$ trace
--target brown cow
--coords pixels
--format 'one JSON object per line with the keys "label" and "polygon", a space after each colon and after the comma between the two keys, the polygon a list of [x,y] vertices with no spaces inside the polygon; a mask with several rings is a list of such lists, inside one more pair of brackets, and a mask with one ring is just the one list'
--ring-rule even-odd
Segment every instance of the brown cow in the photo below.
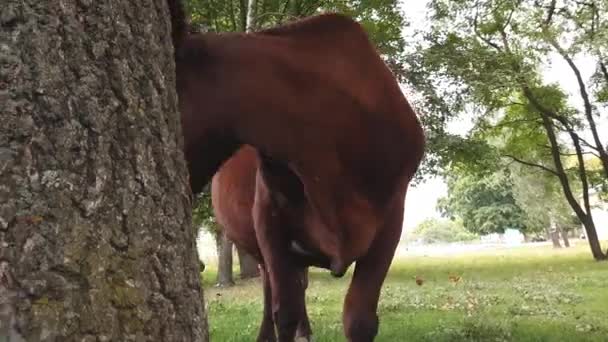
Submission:
{"label": "brown cow", "polygon": [[[213,210],[218,222],[230,240],[255,258],[260,264],[264,299],[263,318],[257,340],[261,342],[270,341],[276,341],[271,305],[271,291],[269,277],[263,262],[262,256],[257,243],[252,213],[254,203],[256,184],[256,175],[258,164],[255,150],[248,145],[236,152],[234,156],[227,161],[213,177],[211,189]],[[298,327],[296,335],[301,340],[310,341],[312,335],[306,309],[304,308]],[[303,267],[302,272],[303,290],[307,288],[307,269]]]}
{"label": "brown cow", "polygon": [[360,25],[346,16],[331,14],[315,16],[286,25],[249,34],[187,34],[185,19],[178,0],[168,0],[171,12],[176,62],[177,82],[184,139],[184,151],[188,164],[193,193],[200,191],[222,164],[243,144],[254,146],[258,152],[260,161],[256,179],[253,219],[258,244],[270,282],[273,318],[277,328],[279,341],[293,341],[304,306],[304,290],[299,275],[302,267],[313,265],[329,269],[334,276],[342,276],[353,261],[357,264],[344,304],[343,317],[344,331],[349,341],[372,341],[378,332],[377,307],[380,291],[401,234],[405,193],[423,155],[424,138],[421,126],[392,74],[378,54]]}

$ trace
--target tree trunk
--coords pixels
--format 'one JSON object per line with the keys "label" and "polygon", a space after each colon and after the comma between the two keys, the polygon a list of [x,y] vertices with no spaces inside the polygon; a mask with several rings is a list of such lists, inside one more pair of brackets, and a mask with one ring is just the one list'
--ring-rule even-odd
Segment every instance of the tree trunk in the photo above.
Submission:
{"label": "tree trunk", "polygon": [[585,229],[586,236],[591,250],[594,258],[599,261],[603,260],[607,260],[607,256],[608,252],[604,254],[601,247],[593,220],[588,218],[583,219],[585,220],[581,220]]}
{"label": "tree trunk", "polygon": [[[589,188],[585,166],[579,139],[577,135],[566,120],[545,107],[541,103],[527,86],[523,86],[523,93],[538,110],[541,116],[542,122],[551,145],[551,153],[555,168],[554,175],[558,177],[564,194],[570,206],[584,226],[587,233],[591,251],[595,260],[606,260],[608,256],[602,252],[591,213],[589,197]],[[553,119],[558,120],[564,127],[568,133],[575,148],[578,164],[578,171],[581,184],[583,201],[583,207],[579,204],[574,196],[570,183],[561,159],[560,146],[557,140],[552,121]]]}
{"label": "tree trunk", "polygon": [[240,16],[240,25],[239,30],[243,32],[247,31],[247,24],[248,4],[249,4],[248,0],[239,0],[239,4],[240,10],[239,12]]}
{"label": "tree trunk", "polygon": [[259,276],[258,262],[250,255],[241,249],[237,247],[237,252],[239,260],[240,271],[240,275],[241,279],[253,278]]}
{"label": "tree trunk", "polygon": [[567,231],[562,228],[563,227],[557,226],[557,229],[562,238],[562,239],[566,248],[570,247],[570,245]]}
{"label": "tree trunk", "polygon": [[560,243],[559,237],[559,233],[558,228],[553,218],[554,217],[550,215],[549,219],[550,221],[550,227],[548,231],[549,234],[553,244],[554,249],[555,248],[560,248],[562,247]]}
{"label": "tree trunk", "polygon": [[587,89],[580,71],[572,58],[559,44],[557,40],[551,39],[550,43],[563,58],[567,63],[573,72],[577,80],[581,97],[583,100],[585,117],[586,117],[589,129],[593,138],[595,144],[594,148],[599,155],[599,158],[603,166],[604,176],[608,178],[608,154],[602,143],[598,133],[598,131],[593,112],[593,107]]}
{"label": "tree trunk", "polygon": [[219,232],[219,238],[216,240],[218,253],[218,264],[217,283],[216,285],[221,287],[234,285],[233,274],[233,243],[226,236],[223,232]]}
{"label": "tree trunk", "polygon": [[547,238],[551,240],[554,248],[560,248],[562,247],[558,236],[556,231],[551,228],[547,228],[546,231]]}
{"label": "tree trunk", "polygon": [[207,324],[198,272],[195,232],[191,225],[191,200],[186,168],[182,153],[181,131],[175,89],[175,70],[167,3],[163,0],[143,0],[102,2],[74,1],[5,0],[0,7],[0,44],[2,51],[0,68],[0,341],[208,341]]}
{"label": "tree trunk", "polygon": [[246,32],[250,32],[255,30],[257,25],[256,18],[257,20],[257,0],[248,0],[247,11],[247,20],[245,30]]}

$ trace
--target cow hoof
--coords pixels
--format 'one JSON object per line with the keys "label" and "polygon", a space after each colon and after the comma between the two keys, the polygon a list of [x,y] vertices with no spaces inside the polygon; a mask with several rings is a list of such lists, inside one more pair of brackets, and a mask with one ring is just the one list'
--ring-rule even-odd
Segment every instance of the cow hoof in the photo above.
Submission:
{"label": "cow hoof", "polygon": [[314,342],[314,340],[312,336],[299,336],[294,339],[294,342]]}

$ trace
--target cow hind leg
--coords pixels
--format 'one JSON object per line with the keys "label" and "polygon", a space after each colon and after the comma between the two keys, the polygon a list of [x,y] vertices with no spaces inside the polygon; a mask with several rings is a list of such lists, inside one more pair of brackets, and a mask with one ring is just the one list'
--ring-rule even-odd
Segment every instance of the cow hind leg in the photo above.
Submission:
{"label": "cow hind leg", "polygon": [[402,207],[398,206],[399,210],[395,210],[378,233],[365,256],[357,260],[353,276],[344,302],[343,319],[344,332],[349,342],[370,342],[374,340],[378,332],[379,324],[377,313],[377,307],[381,288],[391,263],[401,234],[403,214]]}
{"label": "cow hind leg", "polygon": [[[309,319],[307,312],[306,306],[304,301],[303,309],[298,325],[296,333],[296,337],[295,342],[313,342],[312,332]],[[301,275],[301,280],[304,293],[308,286],[308,269],[307,267],[302,270]]]}
{"label": "cow hind leg", "polygon": [[272,305],[273,319],[277,329],[279,342],[294,342],[296,331],[304,306],[304,291],[299,273],[302,267],[295,264],[293,256],[289,251],[289,238],[286,234],[284,222],[282,222],[280,212],[274,205],[267,188],[263,187],[259,173],[253,214],[257,240],[264,259],[264,264],[268,272],[272,297]]}
{"label": "cow hind leg", "polygon": [[[264,266],[260,265],[260,274],[262,278],[264,301],[263,316],[262,322],[256,342],[275,342],[276,340],[275,326],[272,311],[272,295],[268,273]],[[313,342],[312,333],[309,320],[307,313],[306,307],[304,304],[302,313],[297,326],[295,342]],[[304,291],[307,289],[308,283],[308,268],[304,268],[301,273],[301,280]]]}
{"label": "cow hind leg", "polygon": [[263,288],[263,298],[264,302],[263,311],[263,317],[258,336],[256,342],[276,342],[276,338],[275,329],[272,312],[272,296],[269,276],[265,267],[260,264],[260,274],[262,282]]}
{"label": "cow hind leg", "polygon": [[275,322],[278,334],[278,342],[290,342],[294,341],[299,322],[305,309],[304,300],[304,291],[301,287],[297,277],[298,273],[288,266],[287,268],[277,268],[278,271],[271,273],[271,279],[273,298],[273,318]]}

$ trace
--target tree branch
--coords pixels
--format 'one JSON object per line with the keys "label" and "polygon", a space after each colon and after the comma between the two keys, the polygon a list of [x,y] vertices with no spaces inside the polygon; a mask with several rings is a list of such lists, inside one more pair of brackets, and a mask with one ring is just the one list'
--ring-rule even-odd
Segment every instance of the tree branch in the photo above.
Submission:
{"label": "tree branch", "polygon": [[580,137],[580,135],[576,134],[577,139],[581,142],[586,146],[594,150],[599,152],[599,151],[596,146],[591,144],[584,139],[585,138]]}
{"label": "tree branch", "polygon": [[575,75],[579,87],[579,91],[584,103],[584,113],[595,144],[595,150],[599,153],[605,176],[608,177],[608,153],[604,148],[599,135],[593,114],[593,108],[583,79],[579,69],[566,51],[559,44],[556,39],[550,37],[550,43],[557,51],[567,63]]}
{"label": "tree branch", "polygon": [[[283,4],[283,8],[281,11],[281,5],[279,2],[278,8],[279,12],[281,12],[283,16],[288,15],[288,11],[290,0],[285,0],[285,1]],[[280,17],[279,21],[277,22],[280,24],[282,24],[282,18],[284,17]]]}
{"label": "tree branch", "polygon": [[545,26],[549,26],[552,20],[553,15],[555,11],[556,4],[556,0],[552,0],[549,8],[548,9],[547,17],[544,23]]}
{"label": "tree branch", "polygon": [[583,201],[585,208],[586,214],[591,215],[590,203],[589,196],[589,188],[585,165],[584,162],[582,150],[577,136],[575,132],[570,132],[575,147],[578,163],[579,174],[580,180],[582,184],[583,197]]}
{"label": "tree branch", "polygon": [[[574,156],[578,154],[574,153],[565,153],[560,151],[560,155],[563,156],[567,157],[570,156]],[[593,155],[599,158],[599,155],[591,151],[587,151],[589,152],[582,152],[583,155]],[[546,145],[537,145],[537,146],[548,149],[550,149],[553,147]]]}
{"label": "tree branch", "polygon": [[541,123],[539,118],[536,118],[532,119],[519,119],[508,121],[501,122],[493,126],[494,128],[498,128],[506,126],[513,125],[521,123],[536,123],[540,124]]}
{"label": "tree branch", "polygon": [[600,60],[599,62],[599,66],[602,73],[604,77],[605,83],[606,81],[606,85],[608,88],[608,69],[606,66],[606,64]]}
{"label": "tree branch", "polygon": [[508,17],[507,15],[507,19],[501,28],[501,31],[505,31],[511,21],[516,8],[521,4],[521,1],[519,1],[516,6],[515,5],[511,11],[510,10]]}
{"label": "tree branch", "polygon": [[[565,171],[560,155],[559,146],[552,122],[550,119],[553,118],[559,119],[560,117],[545,107],[541,104],[527,85],[523,84],[522,87],[524,94],[528,99],[538,110],[541,115],[547,136],[552,147],[551,151],[556,171],[555,175],[559,178],[565,196],[568,202],[577,215],[582,220],[588,218],[589,211],[584,211],[575,197],[574,197],[570,183]],[[567,120],[563,120],[562,124],[564,124],[575,145],[577,153],[582,152],[578,141],[573,134],[574,130],[568,124]],[[581,181],[583,189],[583,195],[588,194],[588,185],[586,175],[583,171],[581,175]],[[579,165],[579,173],[581,166],[584,171],[584,165]],[[582,155],[578,154],[579,160],[582,158]],[[586,200],[588,203],[588,195]]]}
{"label": "tree branch", "polygon": [[554,49],[558,52],[567,63],[574,74],[576,78],[579,88],[580,93],[584,103],[585,113],[588,119],[593,131],[595,131],[594,138],[597,133],[595,126],[595,123],[592,117],[592,107],[586,87],[580,71],[570,56],[564,48],[560,46],[556,39],[550,36],[549,42]]}
{"label": "tree branch", "polygon": [[489,39],[485,37],[479,32],[478,27],[479,5],[477,1],[476,4],[476,11],[473,26],[475,35],[484,42],[498,51],[502,51],[501,47],[496,44]]}
{"label": "tree branch", "polygon": [[531,162],[527,161],[525,161],[514,156],[507,154],[502,155],[511,159],[514,161],[524,165],[541,169],[552,174],[556,176],[560,175],[554,170],[545,166]]}

